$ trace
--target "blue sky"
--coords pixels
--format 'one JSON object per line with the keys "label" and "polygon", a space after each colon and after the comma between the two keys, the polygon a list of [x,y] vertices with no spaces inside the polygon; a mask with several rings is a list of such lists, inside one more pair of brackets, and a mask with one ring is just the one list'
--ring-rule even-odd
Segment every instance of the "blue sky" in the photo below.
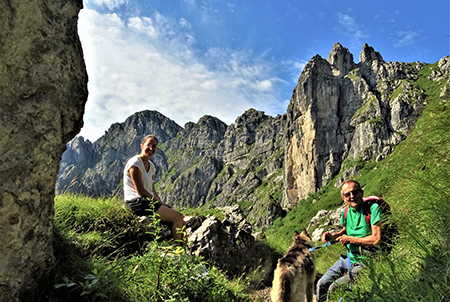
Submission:
{"label": "blue sky", "polygon": [[135,112],[143,110],[156,110],[183,126],[187,121],[196,122],[204,115],[212,115],[229,124],[249,108],[254,108],[272,116],[285,113],[293,90],[305,64],[317,53],[326,59],[334,43],[338,42],[349,49],[357,64],[363,43],[367,43],[382,54],[385,61],[420,62],[434,63],[449,53],[449,0],[374,0],[370,1],[360,0],[291,0],[228,0],[84,0],[84,6],[79,15],[78,29],[83,48],[89,79],[89,95],[84,118],[84,126],[79,135],[94,141],[104,134],[111,124],[123,121]]}

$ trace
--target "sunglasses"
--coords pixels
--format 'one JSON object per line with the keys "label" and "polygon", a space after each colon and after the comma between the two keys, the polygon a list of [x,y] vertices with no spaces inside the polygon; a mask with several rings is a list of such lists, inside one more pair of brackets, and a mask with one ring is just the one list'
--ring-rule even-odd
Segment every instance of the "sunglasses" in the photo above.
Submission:
{"label": "sunglasses", "polygon": [[351,196],[349,195],[351,195],[355,196],[361,192],[361,190],[360,189],[356,189],[356,190],[351,191],[344,194],[342,195],[347,198]]}

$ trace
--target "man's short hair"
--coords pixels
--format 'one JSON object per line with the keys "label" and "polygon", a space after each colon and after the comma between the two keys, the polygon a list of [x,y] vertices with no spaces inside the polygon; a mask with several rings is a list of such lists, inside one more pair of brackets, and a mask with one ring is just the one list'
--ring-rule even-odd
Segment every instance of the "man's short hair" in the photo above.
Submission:
{"label": "man's short hair", "polygon": [[347,179],[349,180],[344,181],[341,186],[341,195],[343,194],[342,189],[344,185],[350,183],[354,183],[356,185],[356,189],[362,190],[360,189],[362,189],[360,184],[356,181],[352,179]]}

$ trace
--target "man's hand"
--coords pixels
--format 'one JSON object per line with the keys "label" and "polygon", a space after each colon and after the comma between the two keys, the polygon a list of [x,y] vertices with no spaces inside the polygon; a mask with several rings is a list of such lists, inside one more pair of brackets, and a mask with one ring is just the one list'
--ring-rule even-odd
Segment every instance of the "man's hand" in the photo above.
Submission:
{"label": "man's hand", "polygon": [[342,236],[342,235],[346,234],[346,229],[344,226],[344,228],[340,230],[340,231],[333,234],[330,234],[328,231],[324,233],[323,234],[321,238],[322,240],[322,242],[326,243],[326,242],[335,240]]}
{"label": "man's hand", "polygon": [[333,237],[328,231],[324,233],[323,234],[321,239],[323,243],[325,243],[332,240],[333,238]]}
{"label": "man's hand", "polygon": [[338,241],[344,246],[350,243],[351,239],[351,237],[346,235],[344,235],[340,236],[337,240]]}

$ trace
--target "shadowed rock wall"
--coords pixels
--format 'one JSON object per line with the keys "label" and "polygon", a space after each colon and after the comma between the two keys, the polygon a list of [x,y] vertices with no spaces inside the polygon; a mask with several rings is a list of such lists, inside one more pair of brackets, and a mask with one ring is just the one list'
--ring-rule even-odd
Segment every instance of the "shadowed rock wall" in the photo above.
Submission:
{"label": "shadowed rock wall", "polygon": [[54,188],[60,160],[66,144],[70,140],[77,134],[82,126],[82,119],[87,98],[87,75],[81,46],[77,32],[78,13],[82,6],[82,0],[0,0],[0,241],[0,301],[32,301],[34,291],[39,283],[45,276],[54,259],[52,247],[52,228]]}
{"label": "shadowed rock wall", "polygon": [[[380,54],[367,44],[363,45],[358,65],[353,62],[353,54],[336,42],[327,60],[317,55],[312,58],[305,67],[293,92],[287,112],[287,122],[285,139],[286,143],[285,150],[283,206],[291,208],[329,182],[339,173],[345,158],[354,161],[359,159],[380,161],[392,151],[392,147],[397,145],[409,134],[425,103],[425,93],[417,83],[418,73],[426,64],[416,63],[385,62]],[[345,177],[353,175],[354,171],[344,171]]]}

